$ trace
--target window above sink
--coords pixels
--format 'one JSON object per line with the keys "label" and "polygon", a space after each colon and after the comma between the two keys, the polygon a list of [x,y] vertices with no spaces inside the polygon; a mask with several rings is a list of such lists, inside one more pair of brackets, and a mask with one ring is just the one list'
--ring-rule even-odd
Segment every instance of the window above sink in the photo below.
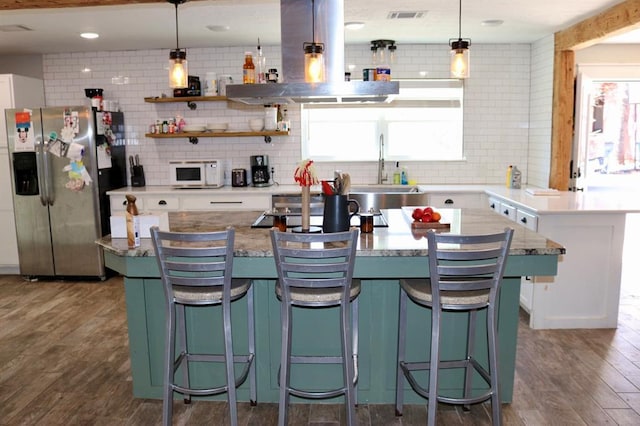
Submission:
{"label": "window above sink", "polygon": [[463,100],[464,88],[462,80],[448,79],[425,79],[421,80],[400,80],[400,93],[391,103],[327,105],[306,104],[301,107],[302,143],[302,158],[312,158],[318,162],[340,162],[377,161],[379,157],[379,137],[384,134],[384,161],[429,161],[464,160],[463,141]]}

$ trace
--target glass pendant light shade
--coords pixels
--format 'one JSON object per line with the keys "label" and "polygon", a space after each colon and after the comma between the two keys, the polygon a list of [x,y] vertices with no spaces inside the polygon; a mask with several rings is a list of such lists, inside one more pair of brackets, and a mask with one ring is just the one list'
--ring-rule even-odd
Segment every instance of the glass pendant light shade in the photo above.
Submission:
{"label": "glass pendant light shade", "polygon": [[171,89],[188,88],[188,63],[186,57],[186,51],[184,50],[177,49],[170,52],[169,67],[169,85]]}
{"label": "glass pendant light shade", "polygon": [[461,39],[456,41],[451,42],[450,61],[450,72],[452,77],[457,78],[468,78],[470,74],[470,59],[469,42]]}
{"label": "glass pendant light shade", "polygon": [[169,66],[169,86],[173,89],[182,89],[188,87],[188,65],[186,57],[186,49],[179,49],[179,42],[178,11],[178,5],[183,3],[187,0],[166,0],[175,6],[176,47],[176,49],[170,51]]}
{"label": "glass pendant light shade", "polygon": [[459,30],[458,39],[449,39],[449,44],[451,49],[450,54],[450,77],[463,79],[470,77],[470,64],[469,47],[471,44],[471,38],[462,39],[461,34],[462,1],[462,0],[459,0]]}
{"label": "glass pendant light shade", "polygon": [[304,43],[305,61],[305,82],[310,83],[317,83],[325,81],[325,70],[323,52],[324,49],[322,44],[314,43]]}

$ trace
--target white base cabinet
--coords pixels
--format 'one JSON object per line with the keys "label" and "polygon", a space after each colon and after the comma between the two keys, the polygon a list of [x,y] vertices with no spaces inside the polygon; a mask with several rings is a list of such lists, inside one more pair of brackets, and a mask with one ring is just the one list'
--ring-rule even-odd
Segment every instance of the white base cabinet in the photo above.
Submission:
{"label": "white base cabinet", "polygon": [[538,214],[508,200],[489,196],[489,207],[519,224],[537,232],[552,240],[562,244],[566,249],[566,254],[561,256],[558,267],[558,274],[554,277],[526,277],[522,280],[520,301],[522,306],[530,315],[530,326],[535,329],[613,328],[617,325],[621,278],[621,268],[625,228],[626,212],[594,212]]}
{"label": "white base cabinet", "polygon": [[484,208],[487,196],[484,192],[473,192],[469,193],[459,192],[435,193],[429,192],[429,205],[435,208]]}
{"label": "white base cabinet", "polygon": [[[136,205],[140,213],[151,213],[177,211],[248,211],[252,210],[261,211],[269,210],[271,206],[271,194],[249,193],[238,194],[224,193],[217,194],[205,193],[196,194],[177,191],[169,194],[144,194],[134,193],[136,197]],[[113,215],[126,210],[126,201],[123,193],[110,195],[111,211]]]}

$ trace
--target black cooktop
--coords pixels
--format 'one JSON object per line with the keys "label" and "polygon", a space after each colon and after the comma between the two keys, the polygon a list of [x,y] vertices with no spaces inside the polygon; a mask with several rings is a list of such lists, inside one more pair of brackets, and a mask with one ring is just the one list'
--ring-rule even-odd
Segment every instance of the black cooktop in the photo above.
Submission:
{"label": "black cooktop", "polygon": [[[250,226],[253,228],[269,228],[273,227],[273,216],[266,212],[257,218],[257,220]],[[301,218],[300,214],[287,214],[287,228],[301,227]],[[382,213],[374,213],[374,227],[388,227],[387,221]],[[312,215],[310,218],[310,226],[322,226],[323,219],[323,215]],[[356,214],[351,219],[351,226],[360,226],[360,217]]]}

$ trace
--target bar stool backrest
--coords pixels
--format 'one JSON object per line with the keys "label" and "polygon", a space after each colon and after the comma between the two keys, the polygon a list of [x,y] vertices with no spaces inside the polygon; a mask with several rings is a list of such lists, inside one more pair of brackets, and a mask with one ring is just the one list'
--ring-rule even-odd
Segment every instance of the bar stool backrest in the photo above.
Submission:
{"label": "bar stool backrest", "polygon": [[459,300],[468,302],[470,294],[489,292],[489,296],[476,306],[470,306],[475,308],[494,303],[504,274],[506,260],[514,232],[512,228],[505,228],[504,232],[484,235],[459,235],[447,233],[437,233],[431,229],[427,234],[430,274],[432,293],[433,306],[440,304],[442,292],[446,292],[448,303],[442,307],[448,309],[470,309],[469,303],[461,303],[459,307],[452,300],[458,295],[468,297]]}
{"label": "bar stool backrest", "polygon": [[203,305],[220,303],[221,297],[231,300],[231,286],[235,230],[228,227],[225,231],[211,232],[173,232],[161,231],[156,227],[151,227],[151,235],[161,273],[166,299],[193,305]]}
{"label": "bar stool backrest", "polygon": [[282,232],[272,229],[271,234],[272,243],[278,276],[282,291],[283,302],[291,303],[291,292],[318,289],[323,289],[327,291],[334,291],[342,296],[337,300],[320,299],[310,305],[317,306],[331,306],[339,303],[348,304],[354,266],[358,235],[358,229],[353,229],[349,231],[332,233],[292,233]]}

